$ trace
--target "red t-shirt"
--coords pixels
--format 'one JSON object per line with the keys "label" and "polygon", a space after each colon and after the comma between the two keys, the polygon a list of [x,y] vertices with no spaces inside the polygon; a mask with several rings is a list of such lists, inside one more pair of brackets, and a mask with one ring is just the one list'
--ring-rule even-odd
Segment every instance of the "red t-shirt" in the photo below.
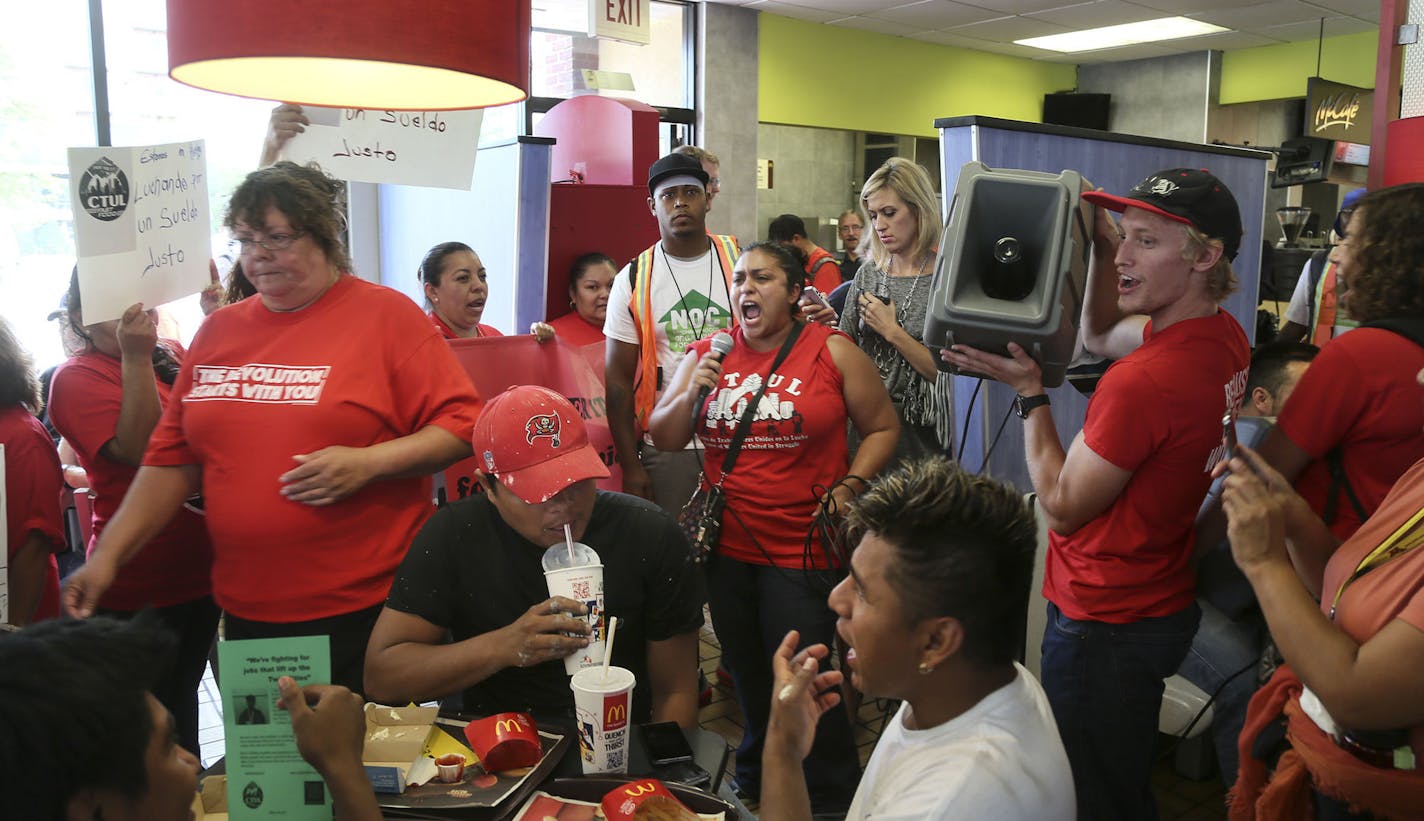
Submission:
{"label": "red t-shirt", "polygon": [[[1359,644],[1365,643],[1392,621],[1399,619],[1424,632],[1424,548],[1416,548],[1371,570],[1348,585],[1339,599],[1335,621],[1343,631]],[[1404,473],[1377,509],[1349,539],[1340,545],[1327,564],[1324,574],[1321,608],[1328,616],[1337,592],[1368,554],[1380,545],[1424,506],[1424,459]],[[1418,755],[1424,755],[1424,724],[1410,728],[1411,744]],[[1359,330],[1333,340],[1331,346]]]}
{"label": "red t-shirt", "polygon": [[401,557],[433,508],[429,477],[377,480],[336,504],[318,507],[284,499],[278,477],[298,465],[292,455],[312,453],[328,446],[364,447],[397,439],[434,424],[468,442],[482,402],[445,342],[409,299],[395,291],[345,275],[312,306],[295,312],[272,312],[257,298],[219,309],[200,327],[173,390],[175,396],[150,440],[145,465],[201,465],[208,523],[214,546],[214,597],[224,609],[246,619],[274,622],[303,621],[353,612],[383,602]]}
{"label": "red t-shirt", "polygon": [[[92,534],[87,550],[91,550],[127,492],[138,469],[110,460],[101,454],[102,446],[115,437],[122,401],[122,363],[117,358],[95,351],[71,358],[57,369],[52,381],[49,411],[54,426],[71,445],[87,474],[93,495]],[[212,549],[203,517],[184,506],[166,526],[124,565],[100,602],[102,607],[117,610],[138,610],[146,606],[163,607],[193,600],[211,593]],[[167,406],[172,389],[155,378],[161,405]],[[176,342],[164,342],[182,358],[184,352]]]}
{"label": "red t-shirt", "polygon": [[[823,295],[827,295],[842,283],[842,279],[840,269],[833,256],[823,248],[817,247],[811,254],[806,265],[806,270],[809,279],[808,284],[814,285]],[[822,259],[826,260],[825,264],[820,263]]]}
{"label": "red t-shirt", "polygon": [[[444,339],[456,339],[465,338],[458,335],[433,309],[427,315],[433,324],[440,332]],[[477,322],[478,336],[489,337],[497,337],[502,336],[501,332],[491,326]]]}
{"label": "red t-shirt", "polygon": [[603,326],[590,324],[574,310],[564,315],[548,321],[548,324],[554,328],[557,336],[572,345],[579,346],[604,343],[606,338],[603,332]]}
{"label": "red t-shirt", "polygon": [[[727,501],[723,517],[718,553],[746,563],[803,568],[804,540],[810,528],[820,494],[812,486],[828,489],[847,473],[846,409],[842,392],[843,376],[832,359],[827,340],[835,331],[818,324],[807,324],[784,362],[772,376],[735,463],[723,486]],[[730,330],[736,345],[723,361],[720,387],[710,394],[696,429],[705,446],[704,470],[707,481],[715,485],[721,477],[722,462],[742,414],[780,350],[758,353],[745,344],[741,327]],[[700,356],[710,350],[710,337],[688,346]],[[824,556],[814,554],[814,567],[825,567]]]}
{"label": "red t-shirt", "polygon": [[1133,474],[1122,492],[1108,509],[1067,537],[1050,532],[1043,594],[1072,619],[1117,623],[1168,615],[1192,604],[1195,587],[1190,561],[1195,517],[1209,487],[1211,469],[1224,453],[1221,424],[1223,413],[1238,406],[1244,392],[1250,351],[1243,331],[1232,315],[1220,310],[1214,316],[1176,322],[1158,334],[1147,328],[1142,346],[1107,369],[1090,400],[1083,430],[1084,443],[1102,458]]}
{"label": "red t-shirt", "polygon": [[[1277,424],[1281,432],[1313,459],[1296,481],[1295,488],[1317,514],[1323,514],[1331,482],[1324,455],[1339,445],[1346,476],[1365,510],[1372,513],[1404,471],[1424,456],[1424,407],[1415,378],[1424,365],[1424,348],[1393,332],[1374,328],[1359,328],[1330,341],[1305,371],[1281,412]],[[1331,528],[1338,538],[1347,538],[1361,523],[1342,489],[1336,502],[1337,516]]]}
{"label": "red t-shirt", "polygon": [[[53,442],[43,425],[24,406],[14,405],[0,410],[0,444],[4,444],[4,466],[8,555],[11,561],[33,532],[38,532],[57,550],[63,549],[65,541],[61,525],[60,499],[62,484],[59,459]],[[32,621],[57,617],[59,613],[59,579],[56,561],[51,551],[45,571],[44,589]]]}

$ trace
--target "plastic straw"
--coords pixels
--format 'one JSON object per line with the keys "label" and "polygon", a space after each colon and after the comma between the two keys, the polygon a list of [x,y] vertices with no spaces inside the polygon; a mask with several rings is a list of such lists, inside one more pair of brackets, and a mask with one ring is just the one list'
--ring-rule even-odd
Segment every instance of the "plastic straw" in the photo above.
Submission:
{"label": "plastic straw", "polygon": [[617,616],[609,616],[608,634],[604,650],[605,658],[603,664],[603,669],[602,678],[606,682],[609,672],[611,663],[613,646],[618,620]]}
{"label": "plastic straw", "polygon": [[571,534],[571,525],[566,522],[563,526],[570,564],[572,566],[575,560],[573,546],[573,542]]}

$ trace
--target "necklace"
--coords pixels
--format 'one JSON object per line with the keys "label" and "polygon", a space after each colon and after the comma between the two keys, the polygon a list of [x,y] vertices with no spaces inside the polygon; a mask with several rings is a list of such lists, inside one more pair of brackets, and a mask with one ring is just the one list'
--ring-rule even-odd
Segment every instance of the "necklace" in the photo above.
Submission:
{"label": "necklace", "polygon": [[[883,381],[889,384],[893,373],[901,363],[909,364],[898,350],[881,336],[866,347]],[[920,281],[924,278],[924,270],[926,262],[923,258],[920,265],[912,276],[912,285],[904,300],[897,302],[895,314],[896,321],[901,327],[905,327],[905,319],[909,306],[912,302]],[[885,270],[881,271],[880,285],[885,297],[891,298],[890,283],[890,272],[894,266],[894,257]],[[917,334],[911,333],[911,337],[918,338]]]}
{"label": "necklace", "polygon": [[[707,328],[710,311],[705,309],[702,312],[702,321],[695,326],[692,325],[691,310],[686,303],[686,295],[682,288],[665,249],[660,241],[657,247],[661,251],[671,279],[679,295],[679,301],[688,317],[688,325],[694,332],[696,341],[704,338]],[[710,306],[712,302],[711,296],[715,273],[718,263],[715,249],[711,245],[709,240],[709,268],[706,298]],[[730,294],[728,290],[728,304],[730,307]]]}

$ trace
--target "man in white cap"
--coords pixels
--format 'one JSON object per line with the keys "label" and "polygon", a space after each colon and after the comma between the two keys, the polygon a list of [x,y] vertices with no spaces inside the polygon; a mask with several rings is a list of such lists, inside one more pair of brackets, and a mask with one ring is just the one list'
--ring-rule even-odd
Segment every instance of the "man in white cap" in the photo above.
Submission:
{"label": "man in white cap", "polygon": [[731,326],[730,296],[732,271],[740,250],[735,237],[707,234],[705,220],[709,205],[708,175],[697,159],[676,152],[660,158],[650,167],[648,208],[659,224],[660,241],[642,252],[614,278],[604,330],[607,339],[606,388],[608,421],[623,474],[623,491],[649,499],[670,512],[678,511],[698,486],[700,442],[694,438],[682,452],[658,452],[645,437],[639,439],[665,382],[674,373],[688,345]]}
{"label": "man in white cap", "polygon": [[463,691],[465,711],[481,715],[509,711],[529,711],[538,721],[573,726],[573,700],[563,659],[588,645],[587,609],[579,601],[549,595],[541,563],[546,548],[564,542],[567,524],[574,539],[597,551],[604,570],[604,614],[619,618],[612,662],[636,675],[631,720],[675,721],[685,727],[695,726],[698,706],[697,644],[705,595],[704,582],[680,530],[668,515],[644,500],[596,489],[595,481],[610,475],[589,441],[583,421],[568,400],[543,387],[519,386],[488,401],[474,428],[473,445],[481,493],[440,508],[421,530],[399,568],[387,602],[373,630],[364,673],[367,697],[394,704],[428,700]]}
{"label": "man in white cap", "polygon": [[[1150,779],[1164,679],[1176,672],[1188,650],[1200,618],[1190,560],[1195,516],[1211,482],[1211,470],[1224,455],[1222,415],[1235,412],[1245,392],[1250,347],[1238,322],[1218,305],[1236,286],[1230,263],[1240,246],[1243,233],[1238,204],[1226,186],[1208,171],[1180,167],[1151,174],[1122,197],[1090,191],[1083,198],[1105,209],[1097,218],[1094,265],[1086,287],[1083,332],[1088,350],[1117,361],[1105,372],[1089,404],[1083,428],[1065,451],[1054,424],[1038,364],[1016,343],[1006,358],[956,344],[941,356],[958,367],[984,373],[1015,388],[1030,477],[1050,532],[1043,591],[1049,602],[1040,673],[1073,771],[1080,819],[1140,821],[1157,817]],[[1115,226],[1106,210],[1123,213]]]}

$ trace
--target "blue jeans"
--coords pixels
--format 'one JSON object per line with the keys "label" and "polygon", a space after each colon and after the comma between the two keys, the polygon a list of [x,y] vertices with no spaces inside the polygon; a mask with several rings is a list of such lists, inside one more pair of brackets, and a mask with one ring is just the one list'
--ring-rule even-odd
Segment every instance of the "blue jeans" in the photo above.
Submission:
{"label": "blue jeans", "polygon": [[1150,781],[1164,679],[1176,672],[1188,650],[1201,614],[1196,604],[1174,614],[1123,624],[1073,620],[1064,615],[1051,601],[1042,645],[1041,676],[1073,772],[1080,821],[1151,821],[1158,817]]}
{"label": "blue jeans", "polygon": [[[1209,695],[1222,688],[1213,703],[1213,716],[1210,728],[1224,786],[1230,788],[1235,782],[1239,765],[1237,744],[1244,722],[1249,702],[1256,689],[1256,669],[1267,634],[1264,619],[1258,611],[1254,610],[1234,621],[1204,600],[1198,599],[1202,613],[1200,626],[1178,673]],[[1248,668],[1224,685],[1227,679],[1244,668]]]}
{"label": "blue jeans", "polygon": [[[714,554],[707,563],[709,605],[713,626],[722,648],[723,663],[731,671],[744,720],[744,733],[736,755],[736,773],[739,785],[753,793],[759,793],[762,751],[769,714],[773,683],[771,657],[789,629],[798,629],[802,647],[821,642],[832,647],[837,617],[827,604],[827,594],[840,575],[827,571],[805,571],[750,564]],[[820,719],[811,751],[802,764],[814,812],[844,812],[854,795],[860,775],[858,754],[846,709],[837,706]],[[829,660],[822,662],[822,670],[829,669]]]}

